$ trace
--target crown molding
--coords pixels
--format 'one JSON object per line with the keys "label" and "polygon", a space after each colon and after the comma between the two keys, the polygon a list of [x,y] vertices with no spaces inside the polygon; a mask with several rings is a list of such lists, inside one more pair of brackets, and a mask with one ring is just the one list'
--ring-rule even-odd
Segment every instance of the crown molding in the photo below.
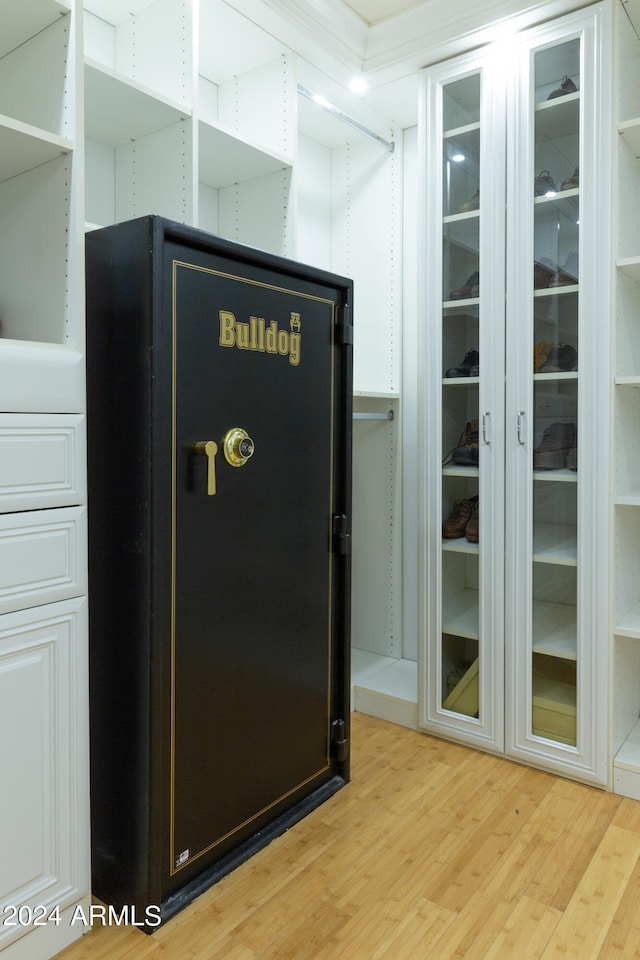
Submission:
{"label": "crown molding", "polygon": [[232,6],[328,76],[346,86],[354,74],[365,74],[373,87],[405,77],[429,65],[494,41],[509,31],[520,30],[587,6],[592,0],[428,0],[399,14],[368,26],[365,21],[341,0],[225,0]]}

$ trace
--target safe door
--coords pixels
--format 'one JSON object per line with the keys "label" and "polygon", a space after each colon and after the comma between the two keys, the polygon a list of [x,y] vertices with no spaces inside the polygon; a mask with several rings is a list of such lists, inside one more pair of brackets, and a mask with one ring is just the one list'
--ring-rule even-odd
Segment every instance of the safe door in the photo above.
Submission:
{"label": "safe door", "polygon": [[173,363],[171,397],[171,529],[171,691],[170,872],[173,877],[197,861],[215,860],[337,774],[331,727],[336,719],[335,617],[340,613],[333,594],[336,551],[334,528],[341,492],[336,485],[335,462],[340,455],[339,409],[336,398],[336,293],[301,278],[274,277],[274,273],[207,254],[185,258],[185,249],[167,245],[165,275],[171,278],[171,344]]}

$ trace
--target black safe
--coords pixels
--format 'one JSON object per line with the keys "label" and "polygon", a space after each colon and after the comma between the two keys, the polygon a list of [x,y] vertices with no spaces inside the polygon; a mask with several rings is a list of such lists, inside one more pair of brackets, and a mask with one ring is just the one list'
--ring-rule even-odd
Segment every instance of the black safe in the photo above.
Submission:
{"label": "black safe", "polygon": [[89,515],[92,870],[94,895],[109,905],[130,907],[149,930],[343,786],[349,779],[349,663],[352,371],[351,281],[327,272],[276,257],[158,217],[147,217],[88,233],[86,240]]}

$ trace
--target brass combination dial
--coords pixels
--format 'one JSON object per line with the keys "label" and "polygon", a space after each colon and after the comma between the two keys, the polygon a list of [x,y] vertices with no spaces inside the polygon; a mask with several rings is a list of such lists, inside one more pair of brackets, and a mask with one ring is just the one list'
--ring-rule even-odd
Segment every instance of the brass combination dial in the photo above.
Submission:
{"label": "brass combination dial", "polygon": [[244,466],[254,453],[255,447],[254,442],[244,429],[240,428],[232,428],[225,436],[222,442],[223,450],[226,461],[233,467],[239,467]]}

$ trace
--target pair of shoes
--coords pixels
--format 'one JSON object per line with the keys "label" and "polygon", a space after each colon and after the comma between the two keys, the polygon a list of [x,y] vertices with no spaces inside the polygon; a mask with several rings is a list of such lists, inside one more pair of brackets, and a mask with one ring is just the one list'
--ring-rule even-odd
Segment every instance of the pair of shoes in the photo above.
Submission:
{"label": "pair of shoes", "polygon": [[550,170],[543,170],[534,178],[534,196],[543,196],[552,195],[558,193],[558,189],[549,171]]}
{"label": "pair of shoes", "polygon": [[463,360],[458,366],[446,369],[445,378],[468,377],[475,377],[479,376],[479,354],[477,350],[471,348],[465,355]]}
{"label": "pair of shoes", "polygon": [[461,204],[458,210],[459,213],[471,212],[479,209],[480,201],[480,193],[479,188],[474,195],[467,201],[465,203]]}
{"label": "pair of shoes", "polygon": [[574,285],[578,283],[578,255],[576,251],[568,254],[565,263],[562,268],[559,268],[556,274],[549,282],[549,287],[565,286],[570,285]]}
{"label": "pair of shoes", "polygon": [[534,345],[534,373],[551,373],[577,371],[578,367],[578,354],[574,347],[564,342],[556,343],[541,341]]}
{"label": "pair of shoes", "polygon": [[479,464],[479,419],[475,418],[467,423],[459,439],[458,444],[442,459],[442,466],[445,466],[452,462],[461,466],[472,466],[477,467]]}
{"label": "pair of shoes", "polygon": [[479,542],[478,495],[469,498],[456,501],[449,516],[442,524],[442,535],[444,539],[456,539],[465,536],[468,541],[475,543]]}
{"label": "pair of shoes", "polygon": [[450,291],[450,300],[463,299],[471,299],[479,297],[479,271],[474,271],[467,279],[461,287]]}
{"label": "pair of shoes", "polygon": [[576,92],[578,88],[574,82],[566,75],[561,82],[559,87],[557,88],[548,95],[547,100],[549,100],[565,96],[571,93]]}
{"label": "pair of shoes", "polygon": [[560,190],[562,191],[577,188],[579,185],[579,167],[576,167],[574,172],[571,176],[564,179],[561,184]]}
{"label": "pair of shoes", "polygon": [[[568,466],[569,455],[577,446],[577,435],[575,423],[568,423],[556,422],[546,428],[539,446],[534,450],[533,467],[537,470],[545,470],[560,469]],[[577,454],[572,454],[572,461],[576,462]]]}

